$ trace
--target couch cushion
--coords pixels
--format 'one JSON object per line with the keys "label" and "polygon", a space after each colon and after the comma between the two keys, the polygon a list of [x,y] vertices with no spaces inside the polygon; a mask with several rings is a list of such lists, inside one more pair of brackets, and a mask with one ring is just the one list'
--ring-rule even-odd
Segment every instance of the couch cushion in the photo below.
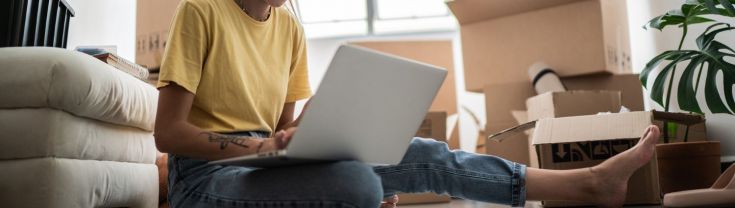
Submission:
{"label": "couch cushion", "polygon": [[23,48],[12,47],[0,49],[0,108],[48,107],[66,111],[78,116],[90,118],[117,124],[135,127],[152,131],[155,118],[158,92],[155,88],[136,78],[112,67],[88,55],[79,52],[56,48],[36,47],[27,47]]}
{"label": "couch cushion", "polygon": [[157,169],[155,165],[120,162],[68,159],[47,157],[43,158],[12,160],[0,160],[0,188],[0,201],[3,207],[103,207],[156,207],[158,203]]}
{"label": "couch cushion", "polygon": [[138,128],[116,125],[86,118],[76,117],[63,111],[46,108],[36,109],[0,109],[0,131],[3,135],[0,141],[0,160],[26,158],[49,157],[113,161],[143,163],[154,164],[156,157],[156,149],[152,132],[142,130]]}

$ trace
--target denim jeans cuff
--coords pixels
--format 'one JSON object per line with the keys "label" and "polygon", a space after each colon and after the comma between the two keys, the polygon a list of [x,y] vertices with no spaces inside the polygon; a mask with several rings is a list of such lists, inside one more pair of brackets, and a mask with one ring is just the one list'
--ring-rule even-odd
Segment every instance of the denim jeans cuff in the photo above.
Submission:
{"label": "denim jeans cuff", "polygon": [[512,185],[512,196],[511,207],[524,207],[526,200],[526,189],[525,185],[526,171],[526,166],[522,164],[517,163],[513,163],[513,173],[511,181]]}

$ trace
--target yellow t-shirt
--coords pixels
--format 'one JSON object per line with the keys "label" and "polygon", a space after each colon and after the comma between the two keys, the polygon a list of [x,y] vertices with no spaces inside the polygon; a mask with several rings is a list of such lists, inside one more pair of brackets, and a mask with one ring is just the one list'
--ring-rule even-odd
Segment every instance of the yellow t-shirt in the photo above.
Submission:
{"label": "yellow t-shirt", "polygon": [[285,8],[273,8],[269,18],[263,22],[256,21],[243,12],[233,0],[183,0],[179,5],[173,21],[162,63],[157,87],[165,87],[172,81],[196,95],[187,121],[205,130],[217,132],[261,131],[274,132],[284,104],[307,98],[311,95],[307,73],[306,50],[303,29]]}

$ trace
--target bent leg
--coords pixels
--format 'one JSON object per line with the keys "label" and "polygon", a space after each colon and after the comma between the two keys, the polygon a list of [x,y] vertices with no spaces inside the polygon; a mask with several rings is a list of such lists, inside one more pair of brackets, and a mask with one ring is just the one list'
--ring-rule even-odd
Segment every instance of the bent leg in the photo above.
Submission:
{"label": "bent leg", "polygon": [[378,207],[382,198],[382,191],[379,178],[368,165],[357,162],[340,162],[266,169],[254,169],[232,166],[206,165],[206,161],[172,156],[170,160],[170,202],[173,207],[371,207]]}

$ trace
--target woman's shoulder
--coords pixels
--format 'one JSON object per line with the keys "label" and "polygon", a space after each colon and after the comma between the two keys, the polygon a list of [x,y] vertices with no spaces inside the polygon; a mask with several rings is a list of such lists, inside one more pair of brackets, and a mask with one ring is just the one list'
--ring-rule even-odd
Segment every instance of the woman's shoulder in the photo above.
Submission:
{"label": "woman's shoulder", "polygon": [[294,29],[301,29],[301,24],[299,18],[291,11],[284,6],[280,6],[282,7],[275,8],[275,14],[279,16],[278,17],[277,19],[282,20],[281,24],[284,24]]}

